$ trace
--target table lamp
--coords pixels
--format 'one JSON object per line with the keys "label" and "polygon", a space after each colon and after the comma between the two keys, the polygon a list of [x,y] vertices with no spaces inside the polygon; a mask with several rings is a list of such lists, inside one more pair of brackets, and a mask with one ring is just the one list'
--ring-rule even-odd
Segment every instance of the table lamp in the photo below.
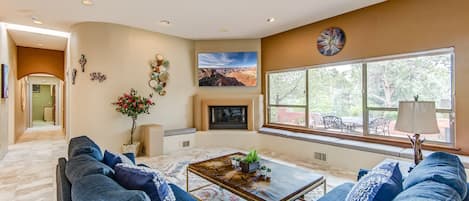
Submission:
{"label": "table lamp", "polygon": [[411,142],[414,152],[414,160],[416,165],[423,159],[422,155],[421,146],[424,141],[425,140],[420,138],[420,135],[425,134],[436,134],[440,132],[438,126],[436,116],[435,102],[425,101],[418,101],[417,97],[415,101],[400,101],[397,121],[395,126],[395,130],[408,133],[413,133],[413,136],[408,136]]}

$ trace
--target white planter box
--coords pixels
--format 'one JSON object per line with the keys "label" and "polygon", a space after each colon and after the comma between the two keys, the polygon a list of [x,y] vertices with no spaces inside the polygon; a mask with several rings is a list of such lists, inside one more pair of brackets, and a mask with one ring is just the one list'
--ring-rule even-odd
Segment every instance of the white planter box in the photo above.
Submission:
{"label": "white planter box", "polygon": [[140,142],[134,142],[134,144],[130,144],[122,145],[122,152],[125,153],[134,153],[136,157],[137,156],[141,153],[141,146]]}

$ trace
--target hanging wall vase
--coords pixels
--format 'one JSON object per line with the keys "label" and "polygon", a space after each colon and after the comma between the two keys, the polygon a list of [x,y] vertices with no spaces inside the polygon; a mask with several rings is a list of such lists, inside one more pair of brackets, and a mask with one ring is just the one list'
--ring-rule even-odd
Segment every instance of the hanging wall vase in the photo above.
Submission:
{"label": "hanging wall vase", "polygon": [[75,85],[75,82],[77,74],[77,70],[75,67],[72,71],[72,84]]}
{"label": "hanging wall vase", "polygon": [[80,62],[82,72],[85,72],[85,66],[87,62],[87,60],[84,54],[81,54],[81,59],[80,57],[79,64]]}
{"label": "hanging wall vase", "polygon": [[155,57],[155,59],[151,61],[150,66],[152,70],[150,74],[149,86],[158,94],[162,96],[166,95],[167,92],[166,92],[165,88],[169,79],[169,74],[168,70],[169,66],[169,61],[165,59],[162,55],[158,54]]}

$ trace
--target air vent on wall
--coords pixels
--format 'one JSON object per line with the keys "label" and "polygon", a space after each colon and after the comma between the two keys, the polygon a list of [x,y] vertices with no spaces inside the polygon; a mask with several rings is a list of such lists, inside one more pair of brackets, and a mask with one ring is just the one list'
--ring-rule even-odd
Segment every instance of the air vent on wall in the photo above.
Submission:
{"label": "air vent on wall", "polygon": [[182,145],[183,148],[191,146],[190,145],[190,141],[184,141],[183,140]]}
{"label": "air vent on wall", "polygon": [[326,153],[315,152],[314,154],[314,158],[318,160],[325,161],[327,161]]}

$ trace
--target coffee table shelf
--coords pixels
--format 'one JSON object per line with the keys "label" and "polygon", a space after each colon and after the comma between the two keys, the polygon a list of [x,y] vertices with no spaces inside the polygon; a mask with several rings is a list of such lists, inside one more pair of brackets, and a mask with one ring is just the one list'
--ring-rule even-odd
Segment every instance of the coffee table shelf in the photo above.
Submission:
{"label": "coffee table shelf", "polygon": [[[261,164],[266,166],[272,169],[272,176],[270,180],[263,179],[255,173],[244,173],[232,166],[231,161],[231,157],[244,157],[246,154],[238,152],[195,163],[189,164],[186,171],[186,186],[188,192],[193,192],[214,184],[223,189],[227,190],[236,195],[247,200],[262,201],[286,201],[302,199],[304,195],[312,191],[321,186],[324,188],[324,194],[326,191],[326,181],[325,177],[310,170],[292,165],[285,164],[277,162],[271,160],[261,159]],[[190,184],[189,175],[192,173],[212,183],[192,189],[190,189]]]}

